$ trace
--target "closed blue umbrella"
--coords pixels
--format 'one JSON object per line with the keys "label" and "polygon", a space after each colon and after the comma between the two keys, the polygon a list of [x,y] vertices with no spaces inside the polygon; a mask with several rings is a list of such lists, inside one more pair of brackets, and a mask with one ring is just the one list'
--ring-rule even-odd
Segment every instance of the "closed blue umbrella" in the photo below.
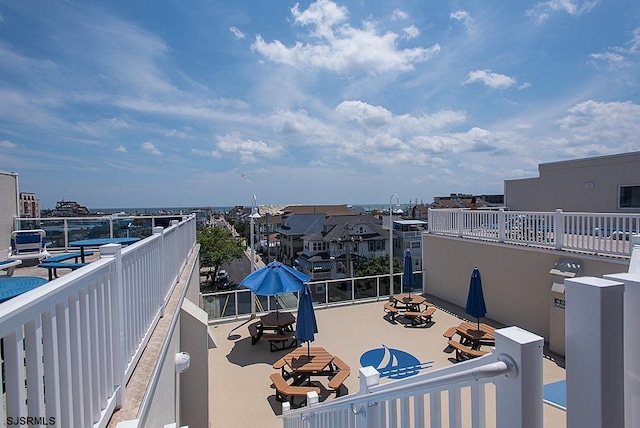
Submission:
{"label": "closed blue umbrella", "polygon": [[299,293],[298,310],[296,324],[296,337],[299,342],[307,342],[308,348],[308,357],[309,353],[310,342],[314,340],[315,335],[318,331],[316,319],[313,304],[312,294],[309,286],[305,284]]}
{"label": "closed blue umbrella", "polygon": [[251,290],[254,294],[262,296],[274,296],[283,293],[295,292],[301,290],[303,283],[310,281],[311,277],[277,261],[273,261],[264,267],[253,272],[244,278],[240,284]]}
{"label": "closed blue umbrella", "polygon": [[477,267],[475,267],[472,273],[469,287],[468,296],[465,308],[465,312],[471,316],[477,318],[478,326],[478,331],[480,331],[480,318],[486,316],[486,307],[482,287],[481,275]]}
{"label": "closed blue umbrella", "polygon": [[406,288],[408,288],[410,293],[413,286],[413,271],[412,256],[410,250],[407,250],[404,256],[403,266],[403,270],[402,285]]}

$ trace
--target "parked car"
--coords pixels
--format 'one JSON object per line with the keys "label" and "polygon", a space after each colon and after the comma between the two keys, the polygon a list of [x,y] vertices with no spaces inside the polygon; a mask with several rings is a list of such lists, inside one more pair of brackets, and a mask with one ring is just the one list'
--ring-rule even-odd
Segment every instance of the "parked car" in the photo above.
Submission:
{"label": "parked car", "polygon": [[218,289],[227,289],[231,287],[229,276],[226,270],[222,269],[220,271],[219,269],[215,282],[215,284]]}

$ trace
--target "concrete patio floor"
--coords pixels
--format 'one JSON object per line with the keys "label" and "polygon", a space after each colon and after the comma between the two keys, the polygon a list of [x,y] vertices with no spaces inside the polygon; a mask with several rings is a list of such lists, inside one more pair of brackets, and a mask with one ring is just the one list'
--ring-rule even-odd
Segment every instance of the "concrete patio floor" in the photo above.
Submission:
{"label": "concrete patio floor", "polygon": [[[400,316],[397,323],[390,322],[383,310],[384,301],[342,306],[315,310],[319,332],[311,346],[322,346],[329,352],[343,359],[351,368],[351,376],[344,382],[350,394],[358,391],[358,373],[361,355],[367,351],[384,346],[413,354],[421,362],[433,361],[433,366],[422,371],[449,366],[455,363],[455,354],[447,346],[447,339],[441,335],[448,328],[466,320],[462,309],[428,296],[428,300],[439,308],[433,317],[433,323],[425,327],[415,327],[405,326],[405,320]],[[242,427],[258,425],[262,427],[282,427],[282,421],[277,417],[281,412],[281,403],[276,400],[269,376],[275,372],[271,365],[291,350],[270,352],[268,342],[260,341],[252,346],[247,327],[252,321],[246,319],[228,322],[210,323],[210,329],[215,337],[217,348],[209,350],[210,427]],[[544,384],[565,379],[564,360],[549,356],[543,360]],[[544,403],[544,427],[566,427],[566,412]],[[487,398],[488,416],[491,420],[488,426],[495,424],[494,398],[488,393]],[[321,401],[334,399],[335,395],[321,387]],[[488,319],[481,320],[496,327],[502,327]],[[463,421],[463,426],[470,426],[467,416]],[[388,378],[382,378],[380,383],[389,382]],[[319,379],[321,383],[327,384],[326,379]]]}

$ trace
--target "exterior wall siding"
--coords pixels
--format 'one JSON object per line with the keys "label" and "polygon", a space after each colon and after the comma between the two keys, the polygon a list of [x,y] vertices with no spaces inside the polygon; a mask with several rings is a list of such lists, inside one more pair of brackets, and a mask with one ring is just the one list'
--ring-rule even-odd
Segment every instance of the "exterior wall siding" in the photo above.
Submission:
{"label": "exterior wall siding", "polygon": [[539,164],[539,177],[519,180],[505,180],[505,203],[513,211],[552,211],[562,207],[563,211],[608,213],[613,212],[638,213],[640,209],[618,209],[618,202],[619,185],[640,185],[640,152],[543,164]]}
{"label": "exterior wall siding", "polygon": [[18,215],[18,178],[17,174],[4,172],[0,172],[0,248],[4,249],[9,248],[12,229],[13,231],[13,218]]}
{"label": "exterior wall siding", "polygon": [[568,258],[582,261],[582,268],[577,275],[600,277],[604,275],[628,270],[629,261],[622,259],[610,259],[582,254],[481,241],[430,234],[423,234],[423,286],[424,292],[464,308],[466,301],[471,273],[476,265],[482,274],[483,290],[487,306],[487,317],[504,325],[515,325],[544,337],[548,343],[550,335],[550,309],[551,287],[554,281],[562,283],[562,278],[549,273],[559,258]]}

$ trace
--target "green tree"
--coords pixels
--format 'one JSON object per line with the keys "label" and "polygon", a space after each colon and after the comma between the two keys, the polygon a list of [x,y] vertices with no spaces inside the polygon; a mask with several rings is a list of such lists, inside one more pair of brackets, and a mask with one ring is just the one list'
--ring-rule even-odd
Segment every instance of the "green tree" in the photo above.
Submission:
{"label": "green tree", "polygon": [[[388,254],[383,256],[377,257],[362,258],[357,261],[355,265],[355,275],[359,277],[362,276],[370,276],[388,274],[389,272],[389,258]],[[397,258],[394,258],[394,272],[401,272],[403,268],[401,261]]]}
{"label": "green tree", "polygon": [[246,247],[244,239],[235,238],[227,228],[218,226],[202,228],[198,233],[197,241],[200,245],[200,256],[201,266],[208,267],[213,270],[213,277],[215,278],[221,265],[243,257]]}

